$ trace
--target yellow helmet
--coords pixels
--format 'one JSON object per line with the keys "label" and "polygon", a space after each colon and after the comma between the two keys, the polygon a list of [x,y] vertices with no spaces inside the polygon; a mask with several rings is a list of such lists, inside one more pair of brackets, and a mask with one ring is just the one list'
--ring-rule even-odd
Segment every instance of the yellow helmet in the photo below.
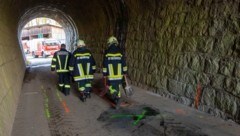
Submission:
{"label": "yellow helmet", "polygon": [[118,44],[118,41],[116,37],[112,36],[108,39],[108,42],[106,42],[110,45],[114,43],[117,44]]}
{"label": "yellow helmet", "polygon": [[77,42],[77,46],[81,47],[85,46],[85,42],[82,40],[78,40]]}

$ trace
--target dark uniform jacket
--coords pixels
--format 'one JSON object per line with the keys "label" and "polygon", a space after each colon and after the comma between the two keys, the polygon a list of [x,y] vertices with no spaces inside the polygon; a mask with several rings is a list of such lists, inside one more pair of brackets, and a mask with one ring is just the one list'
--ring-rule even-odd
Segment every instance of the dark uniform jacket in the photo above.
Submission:
{"label": "dark uniform jacket", "polygon": [[52,60],[51,69],[52,71],[56,70],[57,72],[58,73],[69,72],[69,65],[71,57],[71,53],[69,52],[65,49],[60,49],[59,51],[55,52]]}
{"label": "dark uniform jacket", "polygon": [[80,47],[82,48],[78,48],[73,52],[73,56],[70,62],[70,66],[69,68],[75,81],[79,81],[88,79],[92,80],[93,79],[93,75],[95,72],[96,68],[96,64],[94,59],[90,51],[84,47]]}
{"label": "dark uniform jacket", "polygon": [[103,75],[108,77],[108,80],[113,81],[122,81],[123,75],[126,74],[127,70],[126,62],[122,53],[121,49],[117,46],[113,44],[111,45],[110,45],[108,49],[105,51],[103,63]]}

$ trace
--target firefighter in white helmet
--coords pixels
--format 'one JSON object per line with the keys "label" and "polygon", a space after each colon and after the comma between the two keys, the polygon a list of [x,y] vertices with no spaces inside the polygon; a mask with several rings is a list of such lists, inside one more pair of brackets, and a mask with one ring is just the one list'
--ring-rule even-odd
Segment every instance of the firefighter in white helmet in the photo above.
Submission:
{"label": "firefighter in white helmet", "polygon": [[90,92],[91,94],[91,87],[92,87],[91,83],[93,79],[93,74],[95,73],[96,67],[95,61],[90,50],[87,49],[84,41],[82,40],[78,40],[77,43],[77,49],[73,52],[73,56],[71,59],[69,68],[75,81],[76,81],[78,85],[78,89],[80,92],[80,98],[83,102],[87,100],[86,99],[88,96],[89,98],[91,97]]}

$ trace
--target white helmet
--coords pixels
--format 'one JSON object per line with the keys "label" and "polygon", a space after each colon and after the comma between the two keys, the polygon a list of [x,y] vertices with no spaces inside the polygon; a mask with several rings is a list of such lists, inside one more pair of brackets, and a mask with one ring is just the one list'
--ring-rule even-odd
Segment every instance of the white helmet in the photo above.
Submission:
{"label": "white helmet", "polygon": [[108,45],[115,44],[117,45],[118,43],[118,41],[116,37],[112,36],[108,39],[108,42],[107,40]]}
{"label": "white helmet", "polygon": [[78,48],[79,47],[83,47],[86,46],[85,42],[82,40],[78,40],[77,43]]}

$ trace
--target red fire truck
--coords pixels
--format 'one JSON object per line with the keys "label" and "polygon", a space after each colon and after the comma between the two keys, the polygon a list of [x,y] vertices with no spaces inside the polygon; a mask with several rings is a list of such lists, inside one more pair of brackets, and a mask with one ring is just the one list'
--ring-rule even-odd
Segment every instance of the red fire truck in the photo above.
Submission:
{"label": "red fire truck", "polygon": [[36,39],[30,40],[28,45],[30,46],[30,52],[31,52],[33,57],[37,58],[37,57],[41,56],[45,58],[49,56],[54,54],[54,53],[60,49],[60,44],[61,44],[58,40],[54,39],[49,39],[39,38],[41,39]]}

